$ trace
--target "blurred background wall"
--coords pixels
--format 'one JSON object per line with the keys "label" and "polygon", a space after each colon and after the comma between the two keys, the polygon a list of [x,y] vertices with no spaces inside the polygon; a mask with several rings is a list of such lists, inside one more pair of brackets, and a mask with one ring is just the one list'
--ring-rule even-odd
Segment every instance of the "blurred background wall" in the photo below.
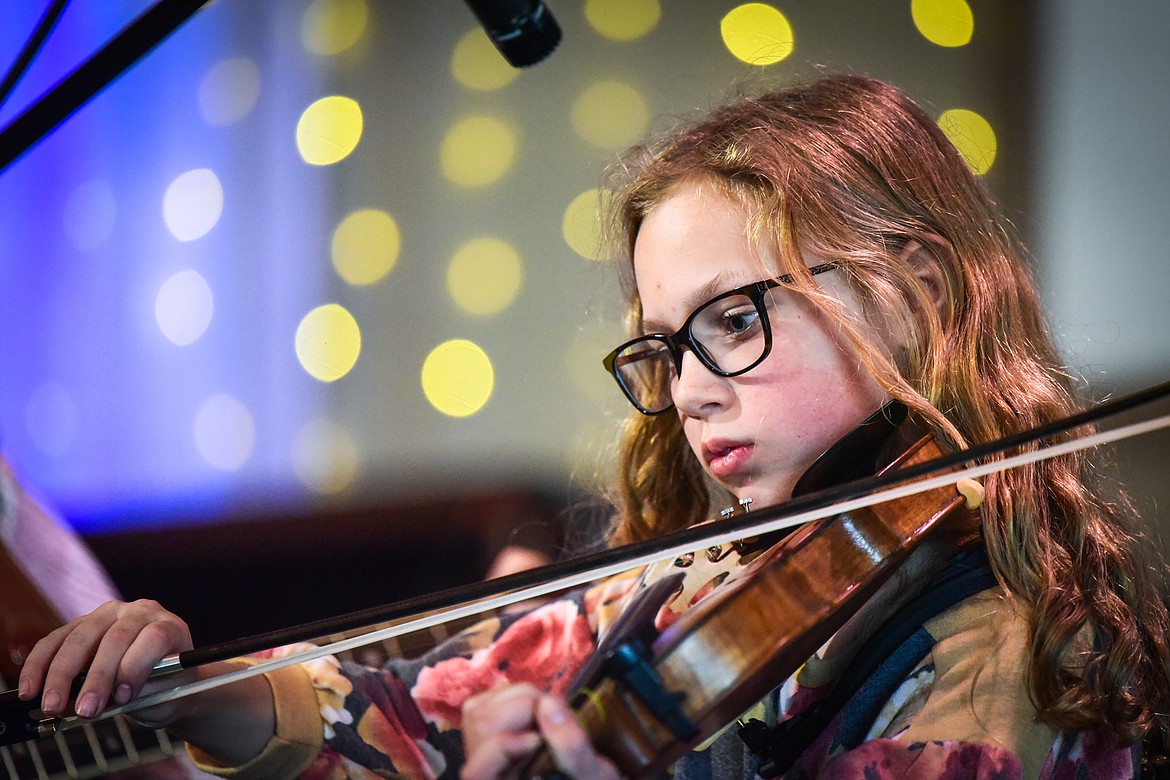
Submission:
{"label": "blurred background wall", "polygon": [[[1111,7],[1085,1],[1046,0],[1035,7],[1035,100],[1031,108],[1032,141],[1030,238],[1054,332],[1072,371],[1084,379],[1096,397],[1103,398],[1164,382],[1170,377],[1170,219],[1170,159],[1164,130],[1170,122],[1170,93],[1165,84],[1170,71],[1170,52],[1156,40],[1161,31],[1170,29],[1170,6],[1152,1]],[[1169,436],[1163,430],[1116,446],[1117,468],[1166,550],[1170,548]],[[1170,408],[1164,403],[1152,410],[1165,414]]]}
{"label": "blurred background wall", "polygon": [[[637,139],[717,105],[730,91],[839,69],[891,80],[918,98],[953,136],[1028,239],[1060,347],[1095,398],[1170,379],[1165,141],[1170,6],[1150,0],[1135,3],[789,0],[765,4],[710,0],[550,0],[565,39],[548,60],[521,72],[507,67],[460,0],[216,0],[41,143],[0,173],[0,356],[0,448],[26,480],[91,542],[128,595],[189,598],[192,578],[216,567],[221,616],[241,590],[289,602],[288,579],[327,601],[353,602],[342,578],[376,602],[480,574],[488,551],[527,532],[555,547],[564,508],[579,506],[604,478],[616,423],[627,410],[599,360],[622,337],[612,272],[597,240],[596,191],[603,169]],[[34,65],[0,109],[0,124],[8,122],[152,3],[74,0]],[[1157,528],[1168,439],[1158,434],[1117,448],[1119,465]],[[49,3],[0,0],[0,66],[7,67]]]}

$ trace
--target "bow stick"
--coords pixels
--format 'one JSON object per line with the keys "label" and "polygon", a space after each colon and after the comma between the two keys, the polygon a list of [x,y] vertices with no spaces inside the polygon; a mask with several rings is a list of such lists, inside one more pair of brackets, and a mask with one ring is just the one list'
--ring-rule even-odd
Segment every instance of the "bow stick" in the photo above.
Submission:
{"label": "bow stick", "polygon": [[[301,626],[270,632],[212,647],[191,650],[161,660],[152,673],[152,678],[308,639],[393,621],[393,625],[304,651],[142,697],[103,712],[100,719],[133,712],[269,672],[563,590],[699,549],[765,534],[952,484],[1170,427],[1170,413],[1018,455],[999,457],[1002,453],[1119,414],[1170,395],[1170,381],[1102,404],[1064,419],[898,471],[852,481],[741,516],[677,531],[663,536],[482,583],[473,584]],[[69,717],[35,722],[33,736],[45,736],[82,725],[88,719]],[[0,695],[0,709],[22,707],[26,716],[36,707],[32,702],[19,702],[13,690]],[[993,461],[942,474],[943,469],[994,457]],[[9,736],[0,732],[0,745]]]}

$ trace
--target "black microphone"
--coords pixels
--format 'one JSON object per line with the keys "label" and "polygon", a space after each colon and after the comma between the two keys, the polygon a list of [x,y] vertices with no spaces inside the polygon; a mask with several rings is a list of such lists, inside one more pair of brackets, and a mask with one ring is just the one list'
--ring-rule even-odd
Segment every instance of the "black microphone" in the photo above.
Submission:
{"label": "black microphone", "polygon": [[465,0],[498,50],[513,67],[521,68],[536,64],[553,51],[561,40],[562,33],[554,17],[542,0]]}

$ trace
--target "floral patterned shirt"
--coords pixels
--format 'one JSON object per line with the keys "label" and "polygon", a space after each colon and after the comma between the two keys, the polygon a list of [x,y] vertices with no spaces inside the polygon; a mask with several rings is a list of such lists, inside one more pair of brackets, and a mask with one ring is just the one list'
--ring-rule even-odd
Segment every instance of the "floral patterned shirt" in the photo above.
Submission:
{"label": "floral patterned shirt", "polygon": [[[646,579],[624,575],[522,613],[489,619],[459,634],[415,661],[394,660],[379,670],[326,658],[269,675],[276,699],[277,735],[262,754],[244,767],[222,768],[195,748],[191,752],[203,769],[223,776],[328,780],[398,777],[455,778],[463,757],[460,736],[462,702],[469,696],[505,684],[525,682],[561,695],[625,604]],[[972,596],[927,622],[873,673],[787,771],[786,779],[874,778],[937,778],[1003,780],[1015,778],[1130,778],[1135,775],[1132,751],[1104,734],[1063,734],[1037,721],[1022,680],[1027,658],[1027,615],[996,588]],[[757,707],[756,715],[769,722],[791,718],[824,697],[853,658],[842,652],[813,658]],[[731,727],[679,760],[671,774],[681,780],[757,777],[758,761]],[[663,625],[704,594],[687,592],[663,608],[657,621]]]}

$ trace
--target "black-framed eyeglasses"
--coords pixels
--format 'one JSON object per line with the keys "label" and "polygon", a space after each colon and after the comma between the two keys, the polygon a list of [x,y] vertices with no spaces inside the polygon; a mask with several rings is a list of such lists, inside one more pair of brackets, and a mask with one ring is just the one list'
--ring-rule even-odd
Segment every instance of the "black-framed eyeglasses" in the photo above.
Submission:
{"label": "black-framed eyeglasses", "polygon": [[[649,334],[622,344],[603,359],[603,366],[614,378],[630,402],[643,414],[654,415],[667,411],[675,405],[670,390],[671,379],[680,375],[684,346],[690,349],[707,369],[722,377],[738,376],[759,365],[770,353],[772,340],[765,295],[770,289],[793,282],[793,276],[787,274],[736,288],[714,297],[694,310],[675,334]],[[836,263],[826,263],[808,268],[812,276],[838,267]]]}

